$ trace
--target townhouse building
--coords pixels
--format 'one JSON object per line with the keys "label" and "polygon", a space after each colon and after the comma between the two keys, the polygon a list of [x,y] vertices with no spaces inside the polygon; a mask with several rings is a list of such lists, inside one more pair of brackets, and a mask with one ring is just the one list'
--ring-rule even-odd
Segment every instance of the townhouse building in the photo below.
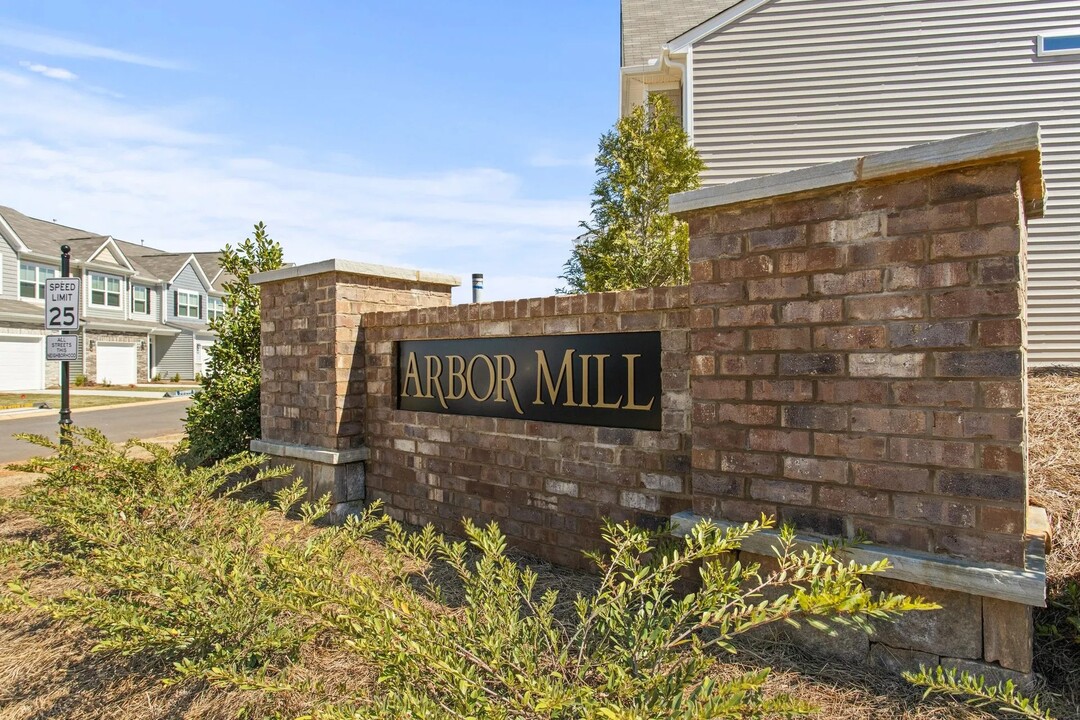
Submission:
{"label": "townhouse building", "polygon": [[678,110],[690,139],[706,164],[701,181],[709,187],[1026,122],[1040,123],[1047,198],[1044,216],[1030,223],[1028,245],[1028,355],[1030,365],[1080,364],[1080,107],[1080,20],[1076,0],[877,0],[621,0],[621,112],[625,114],[652,94],[665,95]]}
{"label": "townhouse building", "polygon": [[27,216],[11,208],[0,206],[0,391],[35,390],[58,384],[60,363],[45,361],[44,298],[45,279],[60,276],[60,246],[71,247],[71,275],[82,278],[82,321],[78,333],[81,359],[71,363],[71,374],[101,384],[125,385],[146,382],[156,377],[192,380],[205,371],[206,353],[216,338],[208,323],[224,313],[224,285],[230,278],[221,268],[216,253],[174,253]]}

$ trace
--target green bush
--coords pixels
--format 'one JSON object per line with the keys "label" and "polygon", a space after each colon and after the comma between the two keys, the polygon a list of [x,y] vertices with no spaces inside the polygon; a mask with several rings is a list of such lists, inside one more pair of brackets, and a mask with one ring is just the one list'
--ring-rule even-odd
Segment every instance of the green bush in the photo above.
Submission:
{"label": "green bush", "polygon": [[[0,609],[21,601],[59,618],[81,621],[97,631],[96,650],[155,658],[174,667],[176,680],[195,678],[272,693],[291,691],[286,670],[313,640],[352,653],[360,664],[380,669],[378,686],[373,694],[304,687],[312,718],[745,718],[797,714],[809,709],[795,698],[764,694],[767,668],[719,682],[710,671],[739,635],[775,621],[805,621],[828,632],[837,622],[858,624],[931,605],[897,595],[872,595],[859,579],[886,566],[840,562],[829,547],[798,549],[790,529],[780,532],[778,569],[769,572],[730,560],[742,541],[770,524],[769,520],[724,530],[703,521],[682,539],[610,522],[604,529],[607,551],[592,556],[600,573],[593,592],[579,595],[565,612],[555,591],[538,591],[536,572],[508,557],[506,540],[497,527],[465,523],[466,542],[450,540],[429,528],[415,533],[371,510],[341,526],[311,529],[328,504],[299,502],[305,491],[299,481],[277,494],[273,509],[236,499],[230,477],[251,473],[261,458],[244,454],[207,467],[183,468],[167,450],[133,441],[117,449],[95,430],[77,430],[69,449],[40,436],[29,438],[55,454],[25,467],[46,477],[8,508],[35,517],[50,533],[0,546],[0,557],[20,563],[26,572],[53,566],[79,578],[79,589],[58,597],[41,597],[25,580],[11,584]],[[363,543],[375,530],[383,531],[385,552],[373,553]],[[677,590],[692,571],[700,577],[700,589],[688,594]],[[279,516],[298,504],[299,523],[282,523]],[[253,481],[283,475],[280,470],[255,474]],[[132,457],[136,447],[149,454],[148,461]],[[442,588],[449,574],[454,603]]]}
{"label": "green bush", "polygon": [[[281,572],[264,549],[268,543],[290,544],[299,527],[269,533],[263,521],[268,509],[263,506],[235,501],[226,491],[230,478],[250,472],[261,459],[247,454],[206,467],[188,471],[176,463],[171,452],[154,445],[131,441],[118,449],[96,430],[76,429],[71,447],[60,447],[45,437],[24,436],[56,454],[52,458],[33,461],[25,469],[46,474],[10,507],[29,514],[53,532],[45,539],[20,542],[3,547],[3,555],[31,570],[52,565],[80,579],[79,589],[51,599],[38,598],[21,582],[9,585],[12,593],[56,618],[83,621],[100,634],[94,650],[148,656],[174,665],[181,676],[203,675],[207,672],[260,673],[268,667],[291,659],[318,628],[300,616],[285,616],[281,610],[296,578]],[[279,495],[279,509],[292,505],[304,491],[297,485]],[[321,506],[304,505],[303,515],[309,521],[326,510]],[[252,474],[252,482],[284,474],[284,469]],[[131,450],[139,447],[151,460],[133,459]]]}
{"label": "green bush", "polygon": [[946,669],[938,665],[932,670],[920,665],[919,673],[904,673],[905,679],[918,686],[926,688],[924,697],[933,693],[951,696],[962,700],[972,706],[983,708],[993,708],[1004,714],[1038,720],[1053,720],[1050,712],[1041,706],[1038,698],[1029,698],[1018,691],[1012,680],[989,686],[983,676],[977,676],[965,671],[958,674],[956,669]]}
{"label": "green bush", "polygon": [[247,450],[251,439],[260,437],[260,289],[248,281],[251,274],[276,269],[282,266],[282,247],[270,238],[263,223],[254,227],[254,237],[246,239],[237,249],[227,245],[221,255],[222,269],[236,278],[225,284],[225,313],[209,323],[219,337],[208,350],[209,358],[201,390],[189,408],[185,423],[194,459],[198,461],[216,460]]}

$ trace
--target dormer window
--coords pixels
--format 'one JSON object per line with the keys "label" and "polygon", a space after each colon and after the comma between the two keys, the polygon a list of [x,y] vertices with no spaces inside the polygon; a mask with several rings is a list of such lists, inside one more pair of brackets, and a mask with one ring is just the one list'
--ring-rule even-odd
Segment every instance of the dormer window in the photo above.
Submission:
{"label": "dormer window", "polygon": [[175,291],[175,316],[184,318],[201,319],[201,296],[197,293],[192,293],[184,291]]}
{"label": "dormer window", "polygon": [[1067,33],[1046,35],[1039,35],[1037,41],[1037,56],[1072,55],[1080,55],[1080,30]]}
{"label": "dormer window", "polygon": [[94,273],[90,273],[90,303],[95,306],[121,308],[121,278]]}

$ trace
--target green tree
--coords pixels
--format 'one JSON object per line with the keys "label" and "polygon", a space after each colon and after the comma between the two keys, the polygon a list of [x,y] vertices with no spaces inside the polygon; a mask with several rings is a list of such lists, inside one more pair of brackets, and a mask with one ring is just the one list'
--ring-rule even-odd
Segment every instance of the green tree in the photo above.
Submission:
{"label": "green tree", "polygon": [[193,458],[200,462],[219,459],[248,449],[249,440],[260,436],[260,288],[249,281],[250,274],[281,268],[283,255],[281,246],[268,236],[265,225],[261,222],[254,226],[254,237],[245,239],[236,249],[227,244],[221,254],[221,266],[235,279],[225,283],[224,314],[210,322],[210,328],[218,333],[218,339],[208,352],[209,360],[202,387],[188,411],[185,423]]}
{"label": "green tree", "polygon": [[594,292],[687,283],[689,279],[688,226],[667,213],[668,195],[700,187],[699,175],[704,165],[666,99],[653,95],[649,101],[618,121],[613,129],[602,136],[596,161],[598,179],[594,187],[590,221],[581,222],[581,226],[586,232],[577,240],[561,277],[569,284],[559,292]]}

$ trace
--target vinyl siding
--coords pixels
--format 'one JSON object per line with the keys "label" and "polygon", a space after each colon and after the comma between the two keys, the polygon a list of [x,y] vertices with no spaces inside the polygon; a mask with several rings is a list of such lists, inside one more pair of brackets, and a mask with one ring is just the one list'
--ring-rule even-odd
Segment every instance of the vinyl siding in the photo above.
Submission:
{"label": "vinyl siding", "polygon": [[175,374],[179,374],[182,379],[190,380],[194,378],[193,368],[194,336],[189,332],[184,332],[177,336],[169,337],[154,337],[156,361],[154,371],[166,379],[172,378]]}
{"label": "vinyl siding", "polygon": [[[129,291],[127,295],[127,305],[129,313],[129,317],[133,320],[141,322],[159,322],[160,320],[158,313],[160,302],[157,296],[159,291],[153,285],[146,285],[136,282],[129,283]],[[136,286],[143,287],[148,290],[149,307],[150,313],[144,314],[135,312],[131,309],[134,296],[134,290]]]}
{"label": "vinyl siding", "polygon": [[[202,299],[202,305],[203,319],[205,319],[206,297],[206,291],[198,276],[189,262],[173,283],[169,284],[165,299],[168,320],[179,320],[183,322],[199,322],[192,318],[176,318],[172,291],[177,290],[198,293]],[[189,365],[189,375],[191,370]]]}
{"label": "vinyl siding", "polygon": [[1080,55],[1037,58],[1036,35],[1080,27],[1076,0],[860,0],[774,0],[695,45],[692,50],[693,139],[707,165],[703,184],[715,185],[1028,121],[1041,122],[1048,201],[1045,218],[1031,221],[1029,247],[1029,337],[1032,365],[1080,364],[1080,100]]}
{"label": "vinyl siding", "polygon": [[0,295],[13,299],[18,299],[18,258],[14,250],[4,238],[0,237],[0,273]]}
{"label": "vinyl siding", "polygon": [[[115,320],[122,320],[127,318],[125,302],[130,302],[130,297],[127,277],[111,274],[97,270],[84,269],[82,274],[83,292],[83,310],[88,318]],[[120,307],[112,307],[91,304],[91,282],[90,275],[95,274],[106,277],[118,278],[120,282]]]}

